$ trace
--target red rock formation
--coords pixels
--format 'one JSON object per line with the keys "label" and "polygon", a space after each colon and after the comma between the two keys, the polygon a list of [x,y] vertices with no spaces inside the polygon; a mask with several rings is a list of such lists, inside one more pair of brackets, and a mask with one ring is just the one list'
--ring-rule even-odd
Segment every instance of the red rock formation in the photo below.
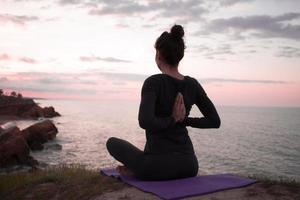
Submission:
{"label": "red rock formation", "polygon": [[30,150],[28,145],[21,132],[18,127],[13,127],[7,130],[2,130],[2,132],[0,135],[0,167],[4,167],[17,164],[25,164],[33,166],[37,164],[37,161],[32,158],[29,154]]}
{"label": "red rock formation", "polygon": [[23,118],[35,118],[44,117],[49,118],[57,116],[61,115],[57,112],[55,110],[52,106],[43,108],[36,104],[33,100],[33,99],[24,98],[20,98],[8,96],[0,96],[0,115],[6,115],[17,116]]}
{"label": "red rock formation", "polygon": [[31,126],[23,130],[22,131],[23,136],[26,140],[31,150],[39,150],[43,149],[43,143],[44,143],[55,138],[57,133],[58,133],[57,129],[53,123],[49,120],[44,120],[44,121],[34,124]]}
{"label": "red rock formation", "polygon": [[24,112],[20,112],[19,116],[23,118],[34,118],[43,117],[50,118],[58,116],[60,116],[61,115],[57,112],[55,110],[52,106],[43,108],[37,105],[35,105],[28,109]]}
{"label": "red rock formation", "polygon": [[44,117],[51,118],[51,117],[60,116],[60,114],[59,113],[55,111],[54,107],[50,106],[51,107],[47,107],[43,108],[43,113]]}
{"label": "red rock formation", "polygon": [[[21,131],[17,127],[13,127],[8,129],[4,129],[0,126],[0,167],[4,167],[12,165],[21,164],[25,164],[33,166],[37,164],[37,161],[32,158],[29,154],[30,150],[39,150],[43,149],[43,143],[44,143],[55,138],[58,131],[54,124],[49,120],[44,120],[33,125]],[[44,117],[48,118],[58,116],[60,116],[53,107],[48,107],[42,108],[31,99],[27,98],[20,98],[9,96],[0,96],[0,114],[9,118],[15,117],[20,119],[23,118],[35,118]]]}

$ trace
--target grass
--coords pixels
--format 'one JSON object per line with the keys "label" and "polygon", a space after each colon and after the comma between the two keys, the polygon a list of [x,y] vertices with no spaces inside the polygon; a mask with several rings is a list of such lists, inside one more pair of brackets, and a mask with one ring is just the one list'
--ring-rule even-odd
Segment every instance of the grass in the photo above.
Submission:
{"label": "grass", "polygon": [[249,178],[254,179],[267,185],[283,185],[289,187],[291,187],[300,188],[300,182],[295,179],[288,179],[283,177],[279,177],[275,178],[274,179],[266,176],[256,175],[250,175]]}
{"label": "grass", "polygon": [[[81,199],[79,200],[91,199],[104,193],[119,190],[129,186],[113,178],[101,175],[98,171],[86,169],[84,166],[78,165],[61,165],[59,166],[53,167],[43,170],[37,170],[33,172],[20,172],[0,175],[0,199],[2,200],[25,199],[37,199],[41,200],[56,199],[58,200],[63,199],[74,200]],[[259,196],[263,190],[273,197],[282,197],[290,194],[291,199],[300,197],[300,182],[296,180],[292,179],[279,178],[273,179],[259,175],[252,175],[248,177],[259,181],[261,189],[256,191],[254,190],[248,194],[252,197]]]}
{"label": "grass", "polygon": [[288,190],[289,192],[297,194],[300,194],[300,183],[298,180],[294,179],[288,179],[283,177],[271,178],[266,176],[256,175],[250,175],[249,178],[254,179],[263,184],[262,185],[262,186],[267,189],[270,189],[269,192],[272,193],[276,194],[280,191],[276,191],[276,187],[274,190],[274,186],[279,186]]}
{"label": "grass", "polygon": [[89,199],[106,192],[118,190],[127,186],[123,183],[110,177],[103,176],[97,171],[93,170],[89,170],[82,166],[78,165],[61,165],[63,166],[52,167],[45,170],[39,170],[32,172],[21,172],[10,174],[0,175],[0,194],[1,200],[12,199],[37,199],[41,200],[52,199],[68,199],[72,200],[79,199]]}

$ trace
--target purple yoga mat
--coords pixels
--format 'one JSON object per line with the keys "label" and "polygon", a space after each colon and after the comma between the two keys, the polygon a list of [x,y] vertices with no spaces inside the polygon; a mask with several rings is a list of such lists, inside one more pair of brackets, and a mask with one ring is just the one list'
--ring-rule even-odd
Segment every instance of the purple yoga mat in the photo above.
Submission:
{"label": "purple yoga mat", "polygon": [[209,175],[199,176],[188,178],[164,181],[141,181],[134,177],[130,176],[122,176],[114,169],[104,169],[100,172],[105,175],[114,177],[119,179],[126,183],[136,187],[141,190],[145,192],[149,192],[154,194],[164,199],[179,199],[187,197],[206,194],[210,193],[234,188],[238,188],[246,186],[256,182],[255,180],[250,179],[229,174],[223,174]]}

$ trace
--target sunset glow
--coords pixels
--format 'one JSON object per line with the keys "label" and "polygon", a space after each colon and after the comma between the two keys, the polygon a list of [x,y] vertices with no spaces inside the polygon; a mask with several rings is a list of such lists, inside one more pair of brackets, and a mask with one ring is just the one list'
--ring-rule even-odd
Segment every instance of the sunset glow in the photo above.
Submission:
{"label": "sunset glow", "polygon": [[167,0],[144,1],[122,0],[113,1],[75,0],[39,1],[35,0],[5,0],[0,2],[0,88],[7,92],[14,90],[20,92],[25,96],[60,99],[83,99],[139,100],[143,81],[149,76],[160,72],[154,61],[155,51],[153,46],[156,39],[163,31],[168,31],[171,26],[176,23],[183,25],[185,29],[186,53],[178,69],[183,74],[197,78],[211,99],[218,105],[273,106],[300,106],[300,2],[295,0],[280,1],[276,0],[259,1],[255,0],[219,0],[215,1],[181,0],[177,1]]}

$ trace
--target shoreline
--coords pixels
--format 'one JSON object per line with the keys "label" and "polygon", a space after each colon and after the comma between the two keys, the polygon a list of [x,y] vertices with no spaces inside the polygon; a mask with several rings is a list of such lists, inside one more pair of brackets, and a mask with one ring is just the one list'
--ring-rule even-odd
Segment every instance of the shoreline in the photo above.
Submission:
{"label": "shoreline", "polygon": [[0,126],[4,125],[6,123],[16,121],[22,120],[26,120],[26,119],[19,117],[11,115],[0,115]]}
{"label": "shoreline", "polygon": [[39,121],[38,119],[30,118],[24,118],[12,115],[0,115],[0,127],[5,124],[11,122],[20,121],[33,120],[37,122]]}

